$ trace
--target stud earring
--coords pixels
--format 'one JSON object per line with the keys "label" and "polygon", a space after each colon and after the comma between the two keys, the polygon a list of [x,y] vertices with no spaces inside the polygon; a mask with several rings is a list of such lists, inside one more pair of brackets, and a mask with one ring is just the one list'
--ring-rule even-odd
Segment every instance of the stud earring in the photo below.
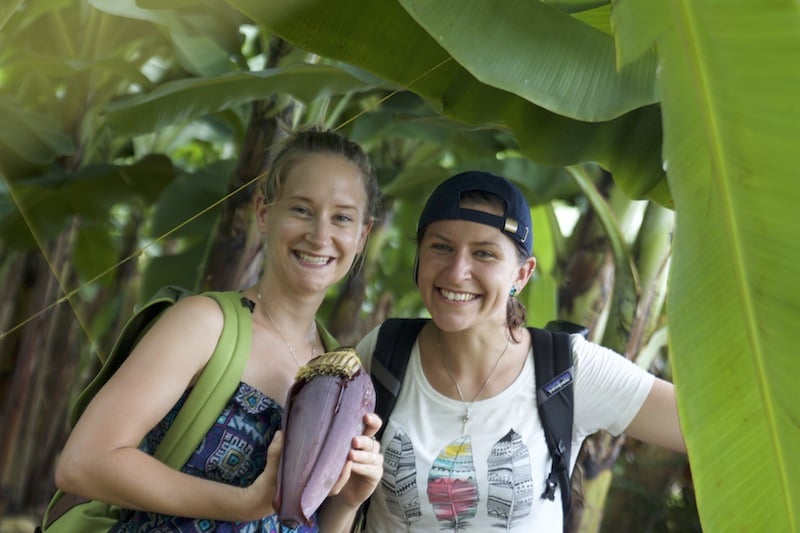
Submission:
{"label": "stud earring", "polygon": [[514,297],[517,292],[517,288],[514,286],[512,286],[509,292],[509,295],[512,297]]}

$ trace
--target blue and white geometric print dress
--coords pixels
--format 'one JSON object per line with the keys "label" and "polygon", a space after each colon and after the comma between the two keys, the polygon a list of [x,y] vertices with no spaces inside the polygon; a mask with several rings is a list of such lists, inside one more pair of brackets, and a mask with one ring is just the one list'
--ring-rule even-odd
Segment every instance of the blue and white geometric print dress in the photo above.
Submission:
{"label": "blue and white geometric print dress", "polygon": [[[266,462],[267,449],[275,432],[281,428],[282,407],[260,391],[244,383],[240,383],[236,391],[208,433],[182,469],[186,473],[208,479],[242,487],[250,485],[263,472]],[[123,533],[144,532],[210,532],[281,533],[317,533],[319,529],[316,516],[312,517],[312,523],[293,529],[281,527],[276,514],[250,522],[227,522],[179,517],[136,511],[124,510],[122,518],[111,531]],[[161,422],[147,434],[141,448],[152,455],[179,411],[190,391],[188,389],[179,401]]]}

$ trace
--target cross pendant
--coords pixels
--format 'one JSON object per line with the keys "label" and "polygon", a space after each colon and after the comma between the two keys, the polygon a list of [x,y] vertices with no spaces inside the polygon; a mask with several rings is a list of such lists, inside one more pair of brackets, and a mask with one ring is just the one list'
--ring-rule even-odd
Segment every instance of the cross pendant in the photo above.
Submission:
{"label": "cross pendant", "polygon": [[461,416],[462,422],[462,436],[466,431],[466,427],[470,419],[470,414],[469,409],[467,409],[462,417]]}

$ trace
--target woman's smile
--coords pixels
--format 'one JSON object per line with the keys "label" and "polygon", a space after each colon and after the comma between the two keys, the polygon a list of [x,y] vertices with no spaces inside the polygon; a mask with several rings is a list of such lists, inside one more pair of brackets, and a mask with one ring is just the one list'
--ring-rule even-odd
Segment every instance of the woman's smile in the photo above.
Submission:
{"label": "woman's smile", "polygon": [[296,258],[302,263],[313,266],[324,266],[329,264],[333,261],[333,257],[329,256],[323,256],[295,250],[293,253]]}
{"label": "woman's smile", "polygon": [[467,292],[463,292],[450,290],[442,288],[438,289],[440,295],[445,299],[449,301],[454,302],[462,303],[471,301],[476,299],[480,297],[479,295],[473,293]]}

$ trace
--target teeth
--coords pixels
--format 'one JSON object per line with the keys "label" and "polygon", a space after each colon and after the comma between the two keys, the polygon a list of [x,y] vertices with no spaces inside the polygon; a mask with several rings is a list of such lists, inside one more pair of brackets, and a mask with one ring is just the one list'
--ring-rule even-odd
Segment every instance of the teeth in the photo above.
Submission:
{"label": "teeth", "polygon": [[308,522],[329,493],[338,478],[347,459],[353,437],[363,433],[363,418],[366,413],[375,411],[375,393],[371,379],[362,369],[356,352],[351,348],[340,348],[335,351],[320,355],[301,368],[288,394],[283,427],[285,438],[279,469],[278,484],[274,504],[283,525],[292,528]]}
{"label": "teeth", "polygon": [[298,258],[304,262],[309,263],[316,265],[323,265],[329,263],[329,257],[325,256],[319,256],[306,254],[302,252],[295,252]]}
{"label": "teeth", "polygon": [[452,301],[463,302],[472,300],[476,298],[475,294],[467,293],[450,291],[445,289],[440,289],[440,293],[447,299]]}

